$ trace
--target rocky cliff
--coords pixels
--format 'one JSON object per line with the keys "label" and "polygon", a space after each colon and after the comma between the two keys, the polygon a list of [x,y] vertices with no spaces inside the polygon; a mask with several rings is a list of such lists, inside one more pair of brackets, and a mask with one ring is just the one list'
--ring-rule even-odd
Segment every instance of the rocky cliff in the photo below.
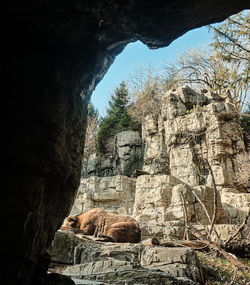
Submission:
{"label": "rocky cliff", "polygon": [[[116,135],[115,140],[116,155],[111,164],[114,168],[109,175],[103,175],[102,169],[107,165],[106,161],[96,157],[90,158],[87,164],[87,175],[96,175],[91,177],[83,177],[72,212],[74,214],[86,211],[94,207],[98,207],[124,214],[133,215],[141,224],[144,239],[153,235],[164,241],[173,237],[183,238],[183,226],[187,221],[196,224],[210,225],[214,212],[216,227],[219,235],[225,239],[245,217],[249,211],[250,195],[245,188],[240,188],[237,183],[238,163],[236,157],[246,151],[238,114],[233,103],[205,90],[198,92],[186,87],[182,87],[176,90],[171,90],[163,96],[162,106],[158,117],[150,115],[144,119],[142,131],[142,140],[136,132],[123,132]],[[130,177],[132,172],[140,166],[149,174],[136,177]]]}
{"label": "rocky cliff", "polygon": [[102,158],[94,154],[84,161],[82,175],[83,177],[98,176],[103,177],[107,176],[122,175],[130,176],[135,169],[142,169],[151,174],[170,174],[192,185],[202,185],[213,186],[213,175],[215,180],[215,185],[223,187],[237,187],[238,155],[246,152],[242,130],[240,124],[239,115],[233,103],[221,97],[206,90],[199,92],[193,90],[186,86],[175,90],[171,90],[162,98],[162,106],[158,116],[154,115],[148,115],[142,123],[142,139],[138,132],[126,131],[117,134],[114,139],[114,145],[115,147],[113,156]]}
{"label": "rocky cliff", "polygon": [[236,177],[238,168],[237,161],[237,155],[246,151],[239,119],[239,116],[233,103],[225,101],[218,95],[205,91],[198,93],[188,87],[182,87],[176,90],[171,90],[163,97],[161,114],[156,120],[150,116],[145,118],[142,137],[145,141],[144,169],[153,174],[159,173],[159,167],[154,167],[156,158],[162,166],[161,173],[168,172],[173,175],[192,185],[213,185],[212,174],[214,175],[216,185],[224,187],[235,187],[237,183]]}

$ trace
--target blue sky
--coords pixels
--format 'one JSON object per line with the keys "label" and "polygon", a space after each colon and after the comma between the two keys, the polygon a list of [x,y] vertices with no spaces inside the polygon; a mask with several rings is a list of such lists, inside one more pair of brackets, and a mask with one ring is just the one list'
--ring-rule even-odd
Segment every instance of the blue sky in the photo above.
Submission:
{"label": "blue sky", "polygon": [[95,89],[91,97],[92,102],[99,112],[101,116],[104,116],[106,108],[111,95],[122,80],[126,80],[128,78],[129,74],[148,64],[154,67],[154,69],[160,68],[166,61],[174,61],[177,56],[189,48],[197,48],[207,44],[212,40],[212,33],[205,27],[201,28],[195,29],[188,32],[171,43],[168,47],[151,50],[145,45],[140,42],[139,41],[128,45],[120,55],[118,55],[116,59],[102,80]]}

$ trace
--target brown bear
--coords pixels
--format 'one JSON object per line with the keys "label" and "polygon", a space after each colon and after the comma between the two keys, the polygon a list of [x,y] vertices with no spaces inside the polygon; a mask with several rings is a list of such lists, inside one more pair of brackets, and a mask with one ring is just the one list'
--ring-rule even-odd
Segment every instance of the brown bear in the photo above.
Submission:
{"label": "brown bear", "polygon": [[83,234],[88,235],[93,235],[96,237],[106,237],[107,241],[136,243],[140,242],[141,238],[141,233],[138,222],[134,219],[128,216],[123,216],[106,211],[99,208],[95,208],[83,213],[73,216],[69,216],[65,219],[63,224],[60,229],[63,230],[80,230]]}

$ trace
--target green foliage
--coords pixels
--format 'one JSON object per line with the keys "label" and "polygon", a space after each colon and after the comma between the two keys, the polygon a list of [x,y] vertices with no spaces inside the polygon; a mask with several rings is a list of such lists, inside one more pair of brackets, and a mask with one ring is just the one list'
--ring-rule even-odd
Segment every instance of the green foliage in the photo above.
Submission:
{"label": "green foliage", "polygon": [[97,135],[97,152],[101,154],[105,154],[109,151],[109,147],[108,147],[110,139],[112,139],[119,132],[127,130],[131,130],[135,131],[140,130],[140,124],[134,122],[128,113],[127,108],[129,100],[129,96],[127,87],[125,82],[122,82],[111,97],[111,99],[109,102],[109,106],[107,110],[107,116],[101,119],[99,131]]}
{"label": "green foliage", "polygon": [[86,130],[85,144],[84,155],[85,158],[96,152],[96,136],[98,132],[99,126],[99,113],[98,111],[91,102],[88,105],[87,127]]}
{"label": "green foliage", "polygon": [[[210,253],[195,251],[200,261],[201,265],[205,270],[206,275],[206,279],[204,282],[205,285],[222,285],[231,284],[244,285],[249,284],[250,273],[237,269],[234,265],[223,258]],[[246,258],[241,258],[240,261],[245,264],[249,266],[249,260]]]}
{"label": "green foliage", "polygon": [[241,125],[244,131],[250,135],[250,117],[241,117],[240,119]]}
{"label": "green foliage", "polygon": [[94,118],[92,117],[99,118],[99,114],[98,109],[95,108],[92,102],[91,101],[88,105],[87,110],[88,108],[88,118]]}

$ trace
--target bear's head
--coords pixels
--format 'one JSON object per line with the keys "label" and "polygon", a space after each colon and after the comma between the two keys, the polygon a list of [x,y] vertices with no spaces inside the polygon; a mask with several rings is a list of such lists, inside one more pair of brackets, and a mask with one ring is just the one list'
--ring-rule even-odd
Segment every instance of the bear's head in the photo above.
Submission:
{"label": "bear's head", "polygon": [[130,242],[137,243],[141,241],[141,232],[140,228],[136,225],[132,224],[128,229],[126,232],[126,238],[128,242]]}
{"label": "bear's head", "polygon": [[79,227],[79,221],[77,217],[78,216],[67,216],[69,217],[65,218],[63,223],[60,229],[78,229]]}

